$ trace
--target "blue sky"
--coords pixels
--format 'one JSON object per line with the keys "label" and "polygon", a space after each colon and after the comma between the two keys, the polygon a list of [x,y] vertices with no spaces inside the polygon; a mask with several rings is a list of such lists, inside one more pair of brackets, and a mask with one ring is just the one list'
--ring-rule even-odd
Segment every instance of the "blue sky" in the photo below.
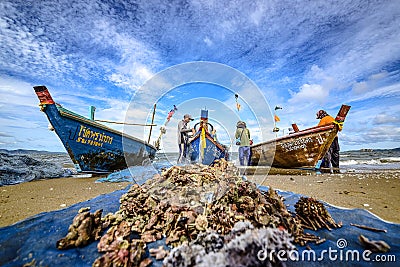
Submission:
{"label": "blue sky", "polygon": [[[323,108],[333,116],[344,103],[352,106],[343,130],[339,136],[342,150],[365,148],[392,148],[400,146],[400,1],[194,1],[59,1],[0,1],[0,148],[13,149],[17,148],[65,151],[54,132],[47,131],[48,123],[43,113],[39,111],[37,98],[31,86],[45,84],[57,102],[76,113],[87,114],[89,105],[96,105],[96,118],[119,121],[130,120],[141,123],[148,119],[155,98],[158,102],[156,122],[160,126],[174,103],[179,109],[169,124],[163,144],[166,151],[176,151],[176,125],[186,112],[198,118],[201,108],[208,107],[222,142],[229,143],[237,118],[247,120],[256,142],[271,138],[271,110],[277,105],[284,108],[277,113],[281,119],[277,126],[286,131],[294,121],[301,129],[316,125],[315,112]],[[156,75],[179,64],[197,62],[215,62],[236,70],[253,82],[257,89],[235,88],[234,82],[227,86],[204,82],[187,84],[159,90],[143,86]],[[145,139],[148,129],[127,127],[123,131]],[[238,89],[243,108],[239,113],[235,109],[234,92]],[[159,132],[157,127],[153,132],[153,139],[157,138]],[[268,105],[264,112],[258,104]]]}

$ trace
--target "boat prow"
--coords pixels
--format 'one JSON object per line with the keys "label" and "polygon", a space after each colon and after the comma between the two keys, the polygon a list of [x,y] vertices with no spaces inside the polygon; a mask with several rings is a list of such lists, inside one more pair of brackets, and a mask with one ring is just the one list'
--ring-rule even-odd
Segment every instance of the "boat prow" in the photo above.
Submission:
{"label": "boat prow", "polygon": [[[211,165],[215,160],[223,158],[227,159],[229,156],[227,147],[223,145],[217,141],[215,133],[213,133],[213,127],[208,121],[208,110],[202,110],[201,115],[200,122],[195,125],[199,125],[199,128],[189,142],[189,150],[188,152],[191,163],[200,163],[206,165]],[[209,126],[212,129],[210,134]]]}
{"label": "boat prow", "polygon": [[297,131],[291,134],[265,142],[253,145],[251,148],[251,165],[256,166],[269,166],[279,168],[308,168],[313,169],[318,167],[319,162],[324,156],[328,150],[342,125],[351,107],[343,104],[335,119],[335,122],[329,125],[309,128],[301,131],[297,129]]}
{"label": "boat prow", "polygon": [[[35,86],[34,89],[40,101],[41,110],[45,113],[52,127],[61,141],[72,160],[78,172],[107,173],[126,168],[133,165],[141,165],[153,159],[156,152],[156,148],[142,140],[128,135],[80,115],[66,109],[54,102],[46,86]],[[129,164],[127,164],[125,158],[129,158]]]}

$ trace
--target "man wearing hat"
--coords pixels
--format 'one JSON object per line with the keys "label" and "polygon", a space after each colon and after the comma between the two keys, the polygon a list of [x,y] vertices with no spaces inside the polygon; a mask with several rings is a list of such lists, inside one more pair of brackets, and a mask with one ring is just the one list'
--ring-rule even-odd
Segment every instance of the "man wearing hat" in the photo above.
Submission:
{"label": "man wearing hat", "polygon": [[186,158],[187,151],[188,145],[189,134],[191,131],[193,135],[196,131],[192,128],[193,129],[188,128],[188,123],[193,120],[190,114],[185,114],[183,120],[181,120],[178,124],[178,136],[179,156],[177,162],[177,163],[181,163],[184,158]]}
{"label": "man wearing hat", "polygon": [[[321,167],[325,167],[328,168],[332,166],[334,168],[339,168],[339,153],[340,149],[338,140],[338,136],[336,136],[333,141],[328,151],[324,157],[324,159]],[[328,125],[334,122],[336,120],[331,116],[324,110],[319,110],[316,114],[316,119],[320,119],[318,126],[321,126]],[[341,130],[340,128],[339,131]]]}
{"label": "man wearing hat", "polygon": [[250,132],[246,125],[247,124],[243,121],[238,121],[237,126],[236,132],[235,133],[235,137],[237,141],[236,145],[240,146],[238,151],[239,153],[239,161],[241,166],[248,166],[250,162],[251,153],[250,146]]}

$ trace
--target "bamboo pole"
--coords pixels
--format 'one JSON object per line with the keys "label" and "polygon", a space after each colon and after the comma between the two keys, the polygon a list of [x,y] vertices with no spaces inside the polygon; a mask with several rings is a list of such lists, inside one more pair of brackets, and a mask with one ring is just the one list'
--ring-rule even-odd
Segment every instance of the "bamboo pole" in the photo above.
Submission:
{"label": "bamboo pole", "polygon": [[156,108],[156,102],[154,105],[152,117],[150,129],[149,133],[148,142],[149,144],[150,142],[150,140],[153,126],[155,114]]}
{"label": "bamboo pole", "polygon": [[131,123],[119,122],[104,120],[100,120],[96,119],[95,121],[100,122],[110,123],[117,124],[123,124],[127,125],[140,126],[148,126],[152,127],[153,126],[157,126],[157,124],[145,124]]}

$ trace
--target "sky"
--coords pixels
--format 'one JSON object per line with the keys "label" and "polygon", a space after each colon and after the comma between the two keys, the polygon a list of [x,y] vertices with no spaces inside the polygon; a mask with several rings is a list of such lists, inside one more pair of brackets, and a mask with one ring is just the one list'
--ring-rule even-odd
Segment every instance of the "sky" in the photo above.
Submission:
{"label": "sky", "polygon": [[[302,129],[317,125],[315,113],[322,108],[334,117],[343,103],[352,106],[339,138],[342,151],[365,148],[400,148],[400,2],[396,0],[380,1],[307,1],[271,0],[249,1],[185,0],[157,1],[153,0],[133,1],[57,1],[1,0],[0,5],[0,149],[32,149],[52,151],[65,151],[58,137],[48,129],[48,121],[38,106],[39,102],[33,90],[34,85],[46,85],[55,100],[65,108],[86,116],[90,105],[97,106],[95,118],[123,122],[146,123],[151,119],[153,104],[157,104],[155,119],[156,127],[152,130],[151,142],[157,139],[168,112],[175,104],[178,109],[166,127],[167,132],[162,141],[164,151],[177,151],[176,138],[177,123],[188,113],[198,120],[202,108],[208,109],[210,120],[217,130],[218,140],[227,145],[232,144],[235,126],[238,119],[246,121],[256,144],[272,138],[274,106],[283,107],[275,112],[280,117],[278,137],[287,133],[294,122]],[[147,141],[149,127],[110,125]],[[236,110],[235,93],[239,95],[240,110]]]}

